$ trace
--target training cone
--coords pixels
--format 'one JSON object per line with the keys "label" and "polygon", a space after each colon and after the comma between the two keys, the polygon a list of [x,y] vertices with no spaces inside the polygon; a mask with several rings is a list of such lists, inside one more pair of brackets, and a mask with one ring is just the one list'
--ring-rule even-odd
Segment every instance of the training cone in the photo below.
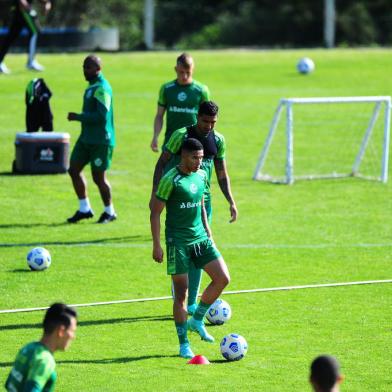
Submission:
{"label": "training cone", "polygon": [[200,365],[210,364],[209,360],[204,356],[202,355],[197,355],[192,358],[192,359],[187,362],[187,364],[191,364]]}

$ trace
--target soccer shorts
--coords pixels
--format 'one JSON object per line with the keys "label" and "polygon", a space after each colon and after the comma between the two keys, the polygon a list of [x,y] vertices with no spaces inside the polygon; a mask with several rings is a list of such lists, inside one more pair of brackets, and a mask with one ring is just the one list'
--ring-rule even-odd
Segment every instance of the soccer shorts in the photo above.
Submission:
{"label": "soccer shorts", "polygon": [[194,264],[196,268],[203,269],[210,262],[220,257],[221,255],[215,245],[209,238],[200,242],[190,245],[183,245],[167,244],[167,274],[170,275],[183,274],[188,273],[189,269],[190,263]]}
{"label": "soccer shorts", "polygon": [[110,168],[111,163],[112,159],[113,150],[113,146],[108,145],[94,144],[88,144],[78,140],[75,145],[72,152],[71,156],[70,161],[80,163],[84,165],[90,163],[92,170],[101,171],[105,171]]}

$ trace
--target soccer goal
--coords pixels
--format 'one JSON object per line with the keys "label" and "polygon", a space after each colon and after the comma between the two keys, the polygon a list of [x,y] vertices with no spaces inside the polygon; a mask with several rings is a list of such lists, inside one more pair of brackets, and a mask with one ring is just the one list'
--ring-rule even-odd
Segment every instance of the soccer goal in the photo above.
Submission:
{"label": "soccer goal", "polygon": [[[308,179],[338,178],[351,176],[388,182],[388,163],[390,131],[391,96],[372,96],[370,97],[336,97],[314,98],[289,98],[281,99],[277,107],[266,139],[258,160],[253,179],[286,184],[292,184],[295,180]],[[283,112],[286,120],[281,119]]]}

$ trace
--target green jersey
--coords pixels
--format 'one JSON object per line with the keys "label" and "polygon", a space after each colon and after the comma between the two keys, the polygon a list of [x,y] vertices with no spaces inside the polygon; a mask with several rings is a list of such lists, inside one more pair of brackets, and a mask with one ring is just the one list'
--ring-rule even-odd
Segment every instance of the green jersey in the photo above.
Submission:
{"label": "green jersey", "polygon": [[164,143],[165,145],[174,131],[182,127],[188,126],[196,123],[199,106],[203,101],[208,101],[210,93],[208,87],[194,80],[189,85],[181,85],[176,80],[163,84],[160,89],[158,103],[158,104],[166,109],[167,113],[166,120],[166,129]]}
{"label": "green jersey", "polygon": [[5,386],[6,390],[10,392],[20,392],[24,391],[37,392],[48,392],[53,391],[57,377],[55,369],[55,361],[53,356],[49,349],[46,346],[39,342],[33,342],[22,348],[17,355],[14,365],[7,379]]}
{"label": "green jersey", "polygon": [[166,172],[179,163],[182,143],[187,138],[195,138],[202,143],[204,151],[204,155],[201,167],[207,174],[207,183],[205,191],[205,199],[209,199],[210,195],[210,187],[213,167],[214,165],[214,159],[225,159],[226,144],[223,135],[214,130],[211,131],[206,137],[198,135],[195,125],[190,127],[178,129],[172,135],[164,148],[168,152],[173,155],[169,162],[165,165],[164,172]]}
{"label": "green jersey", "polygon": [[206,186],[206,173],[202,170],[188,174],[181,172],[177,166],[163,176],[159,183],[156,195],[158,199],[166,202],[166,232],[165,230],[167,244],[186,245],[190,245],[204,240],[208,238],[202,219],[202,209],[201,205],[204,191]]}
{"label": "green jersey", "polygon": [[89,85],[85,91],[84,96],[82,113],[77,115],[77,120],[81,122],[81,134],[79,139],[84,143],[91,144],[115,145],[115,133],[113,115],[113,99],[111,86],[101,73],[96,78],[89,82]]}

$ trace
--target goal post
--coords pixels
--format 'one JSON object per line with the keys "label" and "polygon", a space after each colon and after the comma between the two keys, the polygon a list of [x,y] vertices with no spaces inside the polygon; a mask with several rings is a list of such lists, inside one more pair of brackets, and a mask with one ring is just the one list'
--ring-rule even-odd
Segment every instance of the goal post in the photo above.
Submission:
{"label": "goal post", "polygon": [[338,178],[351,176],[382,181],[386,183],[388,179],[388,169],[390,134],[391,96],[365,96],[363,97],[341,97],[285,98],[281,99],[276,109],[253,175],[253,179],[278,183],[293,184],[296,179],[307,179]]}

